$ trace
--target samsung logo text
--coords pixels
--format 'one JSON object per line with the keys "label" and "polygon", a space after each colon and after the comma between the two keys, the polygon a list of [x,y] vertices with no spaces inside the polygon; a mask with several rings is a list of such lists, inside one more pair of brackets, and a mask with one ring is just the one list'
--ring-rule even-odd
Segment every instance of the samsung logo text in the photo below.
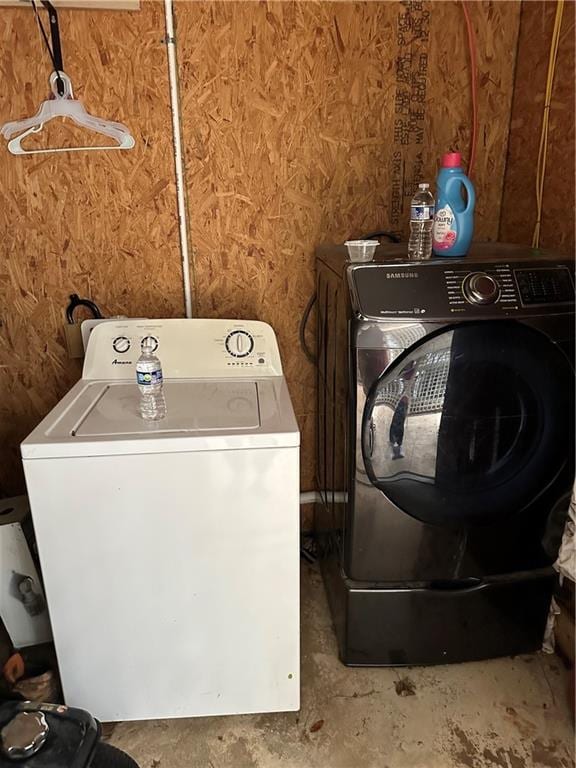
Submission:
{"label": "samsung logo text", "polygon": [[403,273],[397,272],[386,273],[386,279],[395,279],[414,278],[418,278],[418,273],[412,272],[407,272]]}

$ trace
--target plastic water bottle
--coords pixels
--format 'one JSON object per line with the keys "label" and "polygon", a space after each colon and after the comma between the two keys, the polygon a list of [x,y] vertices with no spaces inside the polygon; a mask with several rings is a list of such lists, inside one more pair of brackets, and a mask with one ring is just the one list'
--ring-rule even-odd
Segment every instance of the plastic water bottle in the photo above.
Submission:
{"label": "plastic water bottle", "polygon": [[163,378],[161,362],[154,352],[154,339],[145,339],[142,343],[142,353],[136,364],[137,383],[141,394],[140,405],[140,412],[143,419],[148,420],[158,420],[164,418],[166,414],[166,405],[163,390]]}
{"label": "plastic water bottle", "polygon": [[408,246],[408,257],[412,260],[424,260],[431,258],[432,248],[432,235],[435,207],[435,201],[427,183],[421,183],[411,202],[410,215],[410,236]]}

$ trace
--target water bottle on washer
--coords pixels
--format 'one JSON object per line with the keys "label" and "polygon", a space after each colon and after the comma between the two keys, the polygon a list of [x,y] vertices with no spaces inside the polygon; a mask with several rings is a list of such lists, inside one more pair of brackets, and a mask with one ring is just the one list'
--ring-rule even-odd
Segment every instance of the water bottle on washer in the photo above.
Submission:
{"label": "water bottle on washer", "polygon": [[432,233],[435,209],[435,201],[427,183],[421,183],[411,202],[410,217],[410,236],[408,246],[408,256],[410,260],[419,260],[430,259],[432,252]]}
{"label": "water bottle on washer", "polygon": [[143,420],[158,420],[166,417],[166,405],[163,390],[163,378],[161,362],[155,354],[156,342],[153,338],[149,337],[143,340],[141,345],[142,353],[136,364],[137,383],[141,394],[140,405],[140,412]]}

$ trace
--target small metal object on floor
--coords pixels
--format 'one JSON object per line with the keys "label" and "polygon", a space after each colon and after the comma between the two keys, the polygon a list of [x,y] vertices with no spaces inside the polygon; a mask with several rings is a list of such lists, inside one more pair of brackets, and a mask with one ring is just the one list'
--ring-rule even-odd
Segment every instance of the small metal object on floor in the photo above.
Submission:
{"label": "small metal object on floor", "polygon": [[36,754],[46,741],[49,729],[44,714],[40,712],[22,712],[17,715],[2,728],[0,735],[2,750],[7,757],[13,760],[23,760]]}

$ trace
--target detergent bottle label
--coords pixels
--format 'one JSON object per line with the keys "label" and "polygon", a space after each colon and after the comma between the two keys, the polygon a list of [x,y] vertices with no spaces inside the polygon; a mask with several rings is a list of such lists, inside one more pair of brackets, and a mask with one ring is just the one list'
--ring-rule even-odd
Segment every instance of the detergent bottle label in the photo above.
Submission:
{"label": "detergent bottle label", "polygon": [[450,206],[446,204],[437,211],[434,218],[433,233],[433,242],[434,248],[439,250],[452,248],[457,238],[455,219],[454,213]]}

